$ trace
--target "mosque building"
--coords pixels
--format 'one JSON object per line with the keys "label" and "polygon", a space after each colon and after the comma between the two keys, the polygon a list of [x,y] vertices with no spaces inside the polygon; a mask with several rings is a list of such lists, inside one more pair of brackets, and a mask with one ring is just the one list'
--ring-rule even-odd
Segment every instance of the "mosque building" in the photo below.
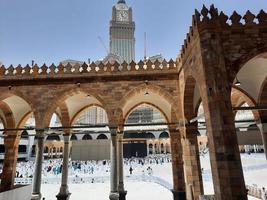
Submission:
{"label": "mosque building", "polygon": [[[101,61],[104,63],[110,62],[111,63],[116,61],[120,63],[125,61],[129,63],[135,60],[135,25],[132,8],[126,4],[125,0],[120,0],[112,7],[112,16],[110,21],[109,34],[109,54]],[[169,134],[166,126],[159,126],[154,130],[144,130],[148,127],[135,126],[136,129],[142,129],[145,131],[134,133],[130,130],[124,134],[124,145],[125,157],[138,156],[145,156],[151,154],[170,153],[170,143]],[[135,111],[130,114],[126,123],[131,124],[155,123],[164,122],[164,118],[159,111],[154,109],[148,105],[144,104],[137,107]],[[106,113],[101,107],[93,106],[84,110],[77,120],[75,125],[85,125],[108,124],[108,119]],[[50,158],[62,156],[63,146],[63,139],[55,133],[50,136],[47,139],[44,155]],[[19,159],[30,159],[35,153],[34,142],[34,138],[27,135],[31,134],[31,131],[23,131],[19,149]],[[104,133],[94,134],[90,134],[90,130],[80,130],[78,135],[71,137],[72,141],[92,140],[105,139],[110,139],[110,135],[108,130]],[[245,145],[240,145],[240,151],[263,151],[263,146],[260,144],[249,144]],[[200,131],[199,142],[200,149],[205,149],[207,145],[206,131],[205,127]],[[68,59],[61,62],[64,66],[69,63],[72,65],[83,65],[82,61]],[[162,61],[163,59],[161,53],[144,59],[150,59],[153,62],[157,60]],[[0,143],[0,159],[4,159],[4,145]],[[26,127],[34,126],[34,120],[32,118],[27,122]],[[103,159],[109,156],[108,143],[103,144],[107,150]],[[55,126],[61,126],[59,118],[55,120]],[[77,148],[84,148],[84,145],[78,145]],[[242,113],[241,118],[247,115],[246,113]],[[88,157],[84,160],[94,158],[96,157]],[[199,124],[204,123],[204,118],[201,123],[201,119]],[[0,138],[0,142],[3,143],[3,139]],[[73,153],[77,155],[75,152],[75,144]]]}

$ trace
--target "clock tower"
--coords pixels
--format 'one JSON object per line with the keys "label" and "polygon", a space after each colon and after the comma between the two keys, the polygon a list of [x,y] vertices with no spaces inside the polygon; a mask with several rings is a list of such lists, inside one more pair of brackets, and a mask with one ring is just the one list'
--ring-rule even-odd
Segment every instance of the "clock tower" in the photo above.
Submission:
{"label": "clock tower", "polygon": [[114,55],[118,56],[120,62],[121,62],[125,61],[129,63],[133,60],[135,60],[135,39],[134,35],[135,29],[135,24],[133,21],[132,12],[132,8],[127,6],[125,0],[119,0],[116,5],[113,6],[112,15],[112,19],[110,22],[110,53]]}

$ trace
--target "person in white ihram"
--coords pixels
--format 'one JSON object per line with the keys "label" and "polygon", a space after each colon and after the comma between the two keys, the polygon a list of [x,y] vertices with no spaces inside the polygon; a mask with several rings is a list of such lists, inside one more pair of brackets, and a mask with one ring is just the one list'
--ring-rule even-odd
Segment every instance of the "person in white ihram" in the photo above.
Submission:
{"label": "person in white ihram", "polygon": [[263,186],[261,193],[261,199],[263,200],[267,200],[267,192]]}
{"label": "person in white ihram", "polygon": [[261,199],[263,200],[267,200],[267,192],[264,187],[263,187],[261,191]]}

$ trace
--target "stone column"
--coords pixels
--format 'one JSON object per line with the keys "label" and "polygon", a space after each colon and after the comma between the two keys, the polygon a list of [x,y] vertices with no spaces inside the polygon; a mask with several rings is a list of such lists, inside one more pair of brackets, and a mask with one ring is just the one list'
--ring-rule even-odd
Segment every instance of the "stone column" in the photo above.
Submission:
{"label": "stone column", "polygon": [[162,151],[161,146],[161,141],[160,138],[158,144],[159,142],[159,154],[163,153],[160,151]]}
{"label": "stone column", "polygon": [[221,34],[213,29],[214,30],[209,30],[209,33],[200,33],[201,58],[196,61],[195,66],[199,65],[197,76],[197,87],[199,87],[203,105],[206,122],[212,173],[214,187],[215,197],[216,200],[239,200],[237,199],[247,200],[247,195],[243,173],[236,131],[234,121],[234,117],[231,100],[231,91],[233,79],[229,73],[229,68],[234,68],[237,66],[226,66],[229,64],[227,56],[224,54],[223,43],[221,36]]}
{"label": "stone column", "polygon": [[43,158],[44,144],[44,130],[36,130],[36,134],[37,142],[36,146],[37,148],[35,162],[34,175],[32,185],[33,185],[32,198],[30,199],[35,200],[40,200],[41,198],[41,187],[42,169]]}
{"label": "stone column", "polygon": [[3,134],[7,137],[4,138],[5,151],[5,155],[3,164],[3,168],[1,180],[1,185],[0,190],[1,192],[6,191],[12,189],[14,185],[14,181],[16,174],[16,168],[18,152],[19,138],[19,137],[16,132],[9,132]]}
{"label": "stone column", "polygon": [[112,200],[117,200],[119,199],[118,188],[118,181],[117,176],[118,178],[117,169],[117,128],[113,127],[111,129],[110,127],[111,137],[111,141],[110,158],[110,192],[109,199]]}
{"label": "stone column", "polygon": [[122,134],[118,134],[118,143],[117,145],[118,149],[117,153],[118,163],[118,186],[119,200],[125,200],[126,198],[127,191],[125,191],[124,186],[124,168],[123,151],[123,134],[121,133]]}
{"label": "stone column", "polygon": [[184,173],[183,159],[182,154],[183,156],[183,151],[181,141],[181,136],[179,131],[174,127],[170,130],[170,135],[171,151],[172,159],[173,179],[173,191],[172,189],[173,195],[173,199],[176,200],[185,200],[186,198],[185,186]]}
{"label": "stone column", "polygon": [[[27,155],[27,159],[30,160],[31,158],[32,149],[34,141],[34,136],[29,136],[28,141],[28,148]],[[34,131],[32,130],[30,130],[28,131],[30,135],[34,134]]]}
{"label": "stone column", "polygon": [[238,199],[247,200],[247,195],[243,173],[237,137],[231,103],[229,94],[229,101],[225,100],[223,96],[228,96],[228,94],[222,93],[220,98],[213,98],[217,100],[212,100],[208,97],[208,102],[203,102],[205,113],[206,123],[208,135],[210,157],[212,174],[215,194],[215,198],[219,200]]}
{"label": "stone column", "polygon": [[261,133],[263,143],[265,156],[266,156],[266,161],[267,159],[267,123],[257,123],[258,126]]}
{"label": "stone column", "polygon": [[152,152],[154,156],[156,154],[155,149],[155,143],[152,143]]}
{"label": "stone column", "polygon": [[58,200],[68,200],[71,194],[70,192],[69,194],[68,183],[68,169],[69,163],[70,143],[70,136],[69,134],[65,134],[64,137],[64,145],[63,156],[62,173],[61,185],[60,190],[58,195],[56,196]]}
{"label": "stone column", "polygon": [[181,130],[184,134],[182,135],[185,135],[185,139],[183,141],[183,156],[185,168],[185,177],[188,191],[187,192],[188,199],[191,194],[192,198],[196,200],[199,199],[199,196],[204,194],[202,177],[200,161],[199,154],[198,142],[197,137],[197,124],[191,124],[193,125],[188,125],[182,129]]}

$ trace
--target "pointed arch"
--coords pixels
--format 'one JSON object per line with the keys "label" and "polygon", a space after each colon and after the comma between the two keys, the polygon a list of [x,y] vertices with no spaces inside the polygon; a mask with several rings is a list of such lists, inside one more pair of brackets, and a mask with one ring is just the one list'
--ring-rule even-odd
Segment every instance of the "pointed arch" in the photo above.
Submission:
{"label": "pointed arch", "polygon": [[[267,104],[267,76],[265,80],[262,84],[259,97],[258,101],[258,105],[262,106],[266,106]],[[265,110],[259,112],[260,114],[261,121],[265,123],[267,122],[267,111]]]}
{"label": "pointed arch", "polygon": [[15,128],[15,121],[12,111],[8,105],[5,102],[1,101],[0,102],[0,108],[2,111],[4,115],[2,118],[1,116],[2,122],[5,128]]}
{"label": "pointed arch", "polygon": [[144,103],[150,104],[162,111],[164,110],[164,112],[163,112],[167,118],[169,122],[172,121],[172,109],[174,109],[177,111],[174,113],[178,113],[178,108],[177,103],[171,94],[166,90],[159,86],[151,84],[141,84],[140,86],[133,89],[126,94],[122,99],[119,104],[121,109],[122,110],[124,119],[132,108],[137,106],[137,105],[146,102]]}
{"label": "pointed arch", "polygon": [[75,88],[71,89],[66,89],[59,93],[57,95],[58,98],[54,99],[54,101],[50,102],[46,112],[45,113],[43,118],[45,122],[44,124],[47,126],[48,126],[51,118],[56,109],[65,102],[66,102],[67,99],[76,95],[83,94],[87,95],[93,98],[105,109],[109,118],[108,110],[107,112],[106,106],[106,102],[100,97],[98,92],[88,87],[86,88],[78,87],[76,86]]}

